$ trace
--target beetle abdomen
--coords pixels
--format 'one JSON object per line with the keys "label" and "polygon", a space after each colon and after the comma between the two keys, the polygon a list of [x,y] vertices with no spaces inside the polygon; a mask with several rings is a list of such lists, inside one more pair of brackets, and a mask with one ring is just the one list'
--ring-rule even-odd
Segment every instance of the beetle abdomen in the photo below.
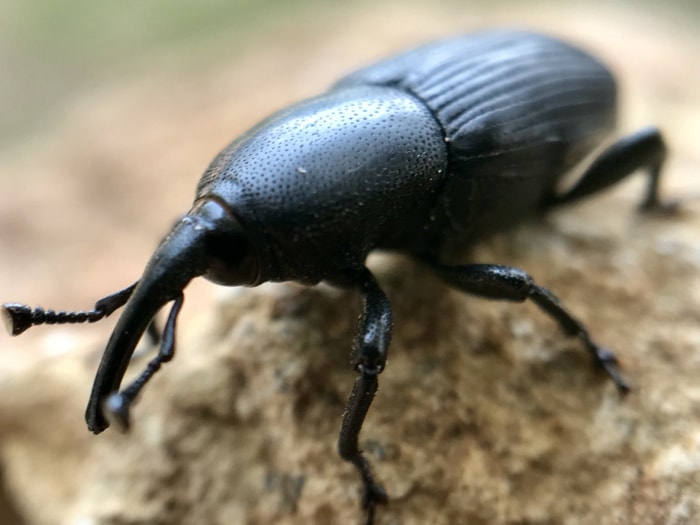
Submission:
{"label": "beetle abdomen", "polygon": [[546,36],[522,31],[499,30],[472,34],[429,44],[352,73],[337,83],[336,87],[358,84],[392,85],[409,91],[429,107],[442,127],[449,146],[449,170],[442,201],[437,212],[445,215],[444,236],[457,243],[463,242],[518,221],[536,211],[561,177],[595,147],[614,128],[616,109],[616,85],[611,73],[591,56],[567,44]]}
{"label": "beetle abdomen", "polygon": [[537,137],[548,137],[554,132],[563,140],[572,142],[584,139],[590,135],[609,131],[615,117],[616,89],[613,77],[606,68],[586,53],[567,44],[546,36],[522,31],[489,31],[445,40],[426,45],[348,75],[337,83],[336,87],[358,84],[392,85],[413,93],[429,107],[443,127],[456,155],[462,147],[484,154],[484,144],[473,145],[473,134],[487,125],[507,134],[507,146],[523,142],[530,144]]}

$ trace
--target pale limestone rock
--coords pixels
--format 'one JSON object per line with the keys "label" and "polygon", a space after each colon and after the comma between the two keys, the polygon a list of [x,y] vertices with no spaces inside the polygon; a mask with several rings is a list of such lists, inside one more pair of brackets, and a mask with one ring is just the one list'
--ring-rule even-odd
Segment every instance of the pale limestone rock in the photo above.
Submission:
{"label": "pale limestone rock", "polygon": [[[700,523],[700,211],[692,202],[678,218],[640,217],[633,210],[641,195],[640,183],[634,183],[482,243],[465,260],[515,265],[526,270],[556,294],[588,326],[594,338],[617,352],[635,389],[625,400],[592,365],[578,342],[567,337],[533,305],[493,303],[449,290],[423,268],[401,257],[374,257],[370,263],[395,307],[395,328],[388,366],[380,379],[380,390],[361,434],[361,442],[392,501],[378,512],[377,525],[530,524],[680,525]],[[213,301],[186,300],[180,328],[176,358],[162,369],[133,410],[133,431],[124,436],[111,429],[98,437],[89,435],[81,417],[106,334],[54,328],[36,329],[45,336],[27,336],[28,353],[8,359],[15,340],[3,339],[4,360],[0,380],[0,452],[5,492],[25,523],[38,525],[197,524],[361,524],[358,476],[336,453],[337,431],[354,376],[349,367],[349,353],[360,305],[355,294],[326,287],[304,288],[287,284],[237,291]],[[679,126],[669,130],[674,152],[667,174],[674,188],[698,188],[697,124],[700,116],[692,70],[681,74],[671,90],[671,74],[659,75],[661,65],[691,63],[698,52],[676,48],[657,60],[648,52],[638,68],[628,55],[618,57],[630,85],[638,82],[632,105],[640,107],[655,94],[660,112]],[[599,47],[614,55],[617,39],[629,42],[638,31],[625,33],[616,16],[603,17],[578,34],[600,35]],[[124,171],[169,157],[152,144],[147,161],[137,156]],[[654,38],[644,31],[643,44],[657,51],[676,34]],[[39,275],[34,296],[50,293],[52,276]],[[236,101],[214,104],[201,121],[220,123],[219,109]],[[73,147],[83,155],[85,139],[100,134],[82,131]],[[141,103],[145,115],[152,110],[153,93],[147,90]],[[129,238],[136,228],[99,227]],[[53,169],[71,171],[74,161],[45,163]],[[151,119],[175,130],[165,112]],[[45,306],[55,306],[62,295],[54,291]],[[114,257],[109,245],[100,252],[107,262]],[[143,356],[132,363],[133,372],[146,364]],[[115,285],[107,274],[102,282],[106,291]],[[162,224],[161,210],[148,210]],[[59,277],[72,266],[63,260]],[[97,288],[84,283],[88,295]],[[76,211],[90,202],[72,204]],[[103,99],[99,107],[115,107]],[[183,105],[167,104],[168,112]]]}

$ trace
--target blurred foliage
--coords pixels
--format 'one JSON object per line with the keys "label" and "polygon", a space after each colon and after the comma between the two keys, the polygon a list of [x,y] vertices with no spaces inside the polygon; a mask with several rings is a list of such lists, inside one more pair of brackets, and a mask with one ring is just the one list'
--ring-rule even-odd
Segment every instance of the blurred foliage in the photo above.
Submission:
{"label": "blurred foliage", "polygon": [[172,67],[189,68],[210,63],[225,53],[229,55],[241,52],[242,44],[257,35],[268,34],[292,18],[310,4],[317,6],[321,3],[310,0],[153,0],[146,1],[98,2],[87,0],[64,0],[60,2],[47,2],[40,0],[3,0],[0,7],[0,101],[0,141],[18,137],[31,128],[34,121],[44,119],[43,111],[48,111],[66,94],[78,88],[89,88],[156,60]]}
{"label": "blurred foliage", "polygon": [[[70,92],[93,88],[141,68],[151,67],[157,62],[160,68],[182,71],[186,75],[196,68],[213,63],[223,55],[230,56],[250,49],[256,38],[263,38],[277,31],[298,27],[302,31],[321,23],[326,14],[360,7],[371,9],[371,0],[197,0],[162,0],[106,2],[87,0],[65,0],[58,2],[39,0],[3,0],[0,4],[0,101],[0,143],[18,139],[48,119]],[[665,0],[664,9],[676,8],[680,12],[700,12],[700,0]],[[650,5],[653,0],[616,0],[630,9]],[[456,4],[463,8],[466,0],[439,0],[448,9]],[[527,0],[491,0],[495,4],[521,3]],[[537,7],[547,2],[539,0]],[[411,9],[408,0],[405,9]]]}
{"label": "blurred foliage", "polygon": [[21,60],[30,59],[36,50],[42,50],[42,60],[79,68],[105,67],[107,62],[118,62],[137,58],[141,52],[173,45],[185,52],[189,46],[217,38],[224,34],[234,38],[238,35],[244,36],[248,33],[268,29],[270,22],[286,17],[293,7],[308,3],[303,0],[201,0],[194,2],[187,0],[155,0],[144,2],[94,2],[86,0],[65,0],[59,3],[33,0],[6,0],[0,24],[4,52],[10,52],[10,58]]}

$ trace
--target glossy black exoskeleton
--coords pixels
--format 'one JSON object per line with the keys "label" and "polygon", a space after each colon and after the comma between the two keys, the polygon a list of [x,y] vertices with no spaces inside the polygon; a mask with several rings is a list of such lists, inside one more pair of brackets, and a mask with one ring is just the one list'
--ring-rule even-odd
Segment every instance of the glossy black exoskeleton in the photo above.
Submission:
{"label": "glossy black exoskeleton", "polygon": [[[216,157],[200,180],[192,208],[163,240],[137,283],[100,301],[88,312],[54,312],[12,303],[3,306],[13,335],[35,324],[95,321],[126,305],[102,357],[86,412],[88,428],[97,434],[114,422],[128,428],[131,402],[153,373],[173,356],[175,323],[187,284],[198,275],[227,286],[254,286],[267,281],[295,281],[310,285],[323,281],[359,290],[365,304],[351,358],[358,376],[349,400],[340,432],[339,455],[356,466],[362,478],[367,523],[372,523],[376,504],[388,499],[358,446],[358,436],[384,368],[393,325],[390,303],[364,262],[369,252],[376,249],[398,250],[418,259],[450,285],[467,292],[498,300],[533,301],[570,335],[578,337],[594,359],[624,393],[628,388],[613,354],[594,342],[582,324],[548,291],[519,269],[489,264],[446,265],[440,255],[554,207],[580,199],[617,182],[641,167],[647,169],[651,179],[641,208],[659,208],[658,181],[666,150],[659,131],[651,127],[612,144],[588,165],[572,188],[560,190],[562,178],[608,138],[616,122],[616,83],[609,70],[583,51],[552,38],[527,32],[502,30],[452,38],[408,51],[346,76],[325,93],[276,113],[233,142]],[[173,301],[158,355],[130,387],[118,391],[132,353],[157,312]]]}

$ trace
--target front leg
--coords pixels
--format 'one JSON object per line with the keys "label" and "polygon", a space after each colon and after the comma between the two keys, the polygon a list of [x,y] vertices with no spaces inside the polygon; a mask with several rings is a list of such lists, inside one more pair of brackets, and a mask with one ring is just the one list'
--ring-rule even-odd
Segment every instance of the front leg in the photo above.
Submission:
{"label": "front leg", "polygon": [[365,267],[352,276],[352,285],[358,287],[362,295],[364,306],[352,352],[352,366],[359,373],[347,403],[339,436],[338,448],[341,458],[354,464],[362,479],[364,492],[362,502],[363,507],[366,511],[366,525],[372,525],[376,505],[387,501],[386,492],[374,478],[368,461],[359,448],[358,439],[361,428],[378,387],[378,376],[384,368],[391,336],[392,324],[392,313],[390,303],[373,276]]}

